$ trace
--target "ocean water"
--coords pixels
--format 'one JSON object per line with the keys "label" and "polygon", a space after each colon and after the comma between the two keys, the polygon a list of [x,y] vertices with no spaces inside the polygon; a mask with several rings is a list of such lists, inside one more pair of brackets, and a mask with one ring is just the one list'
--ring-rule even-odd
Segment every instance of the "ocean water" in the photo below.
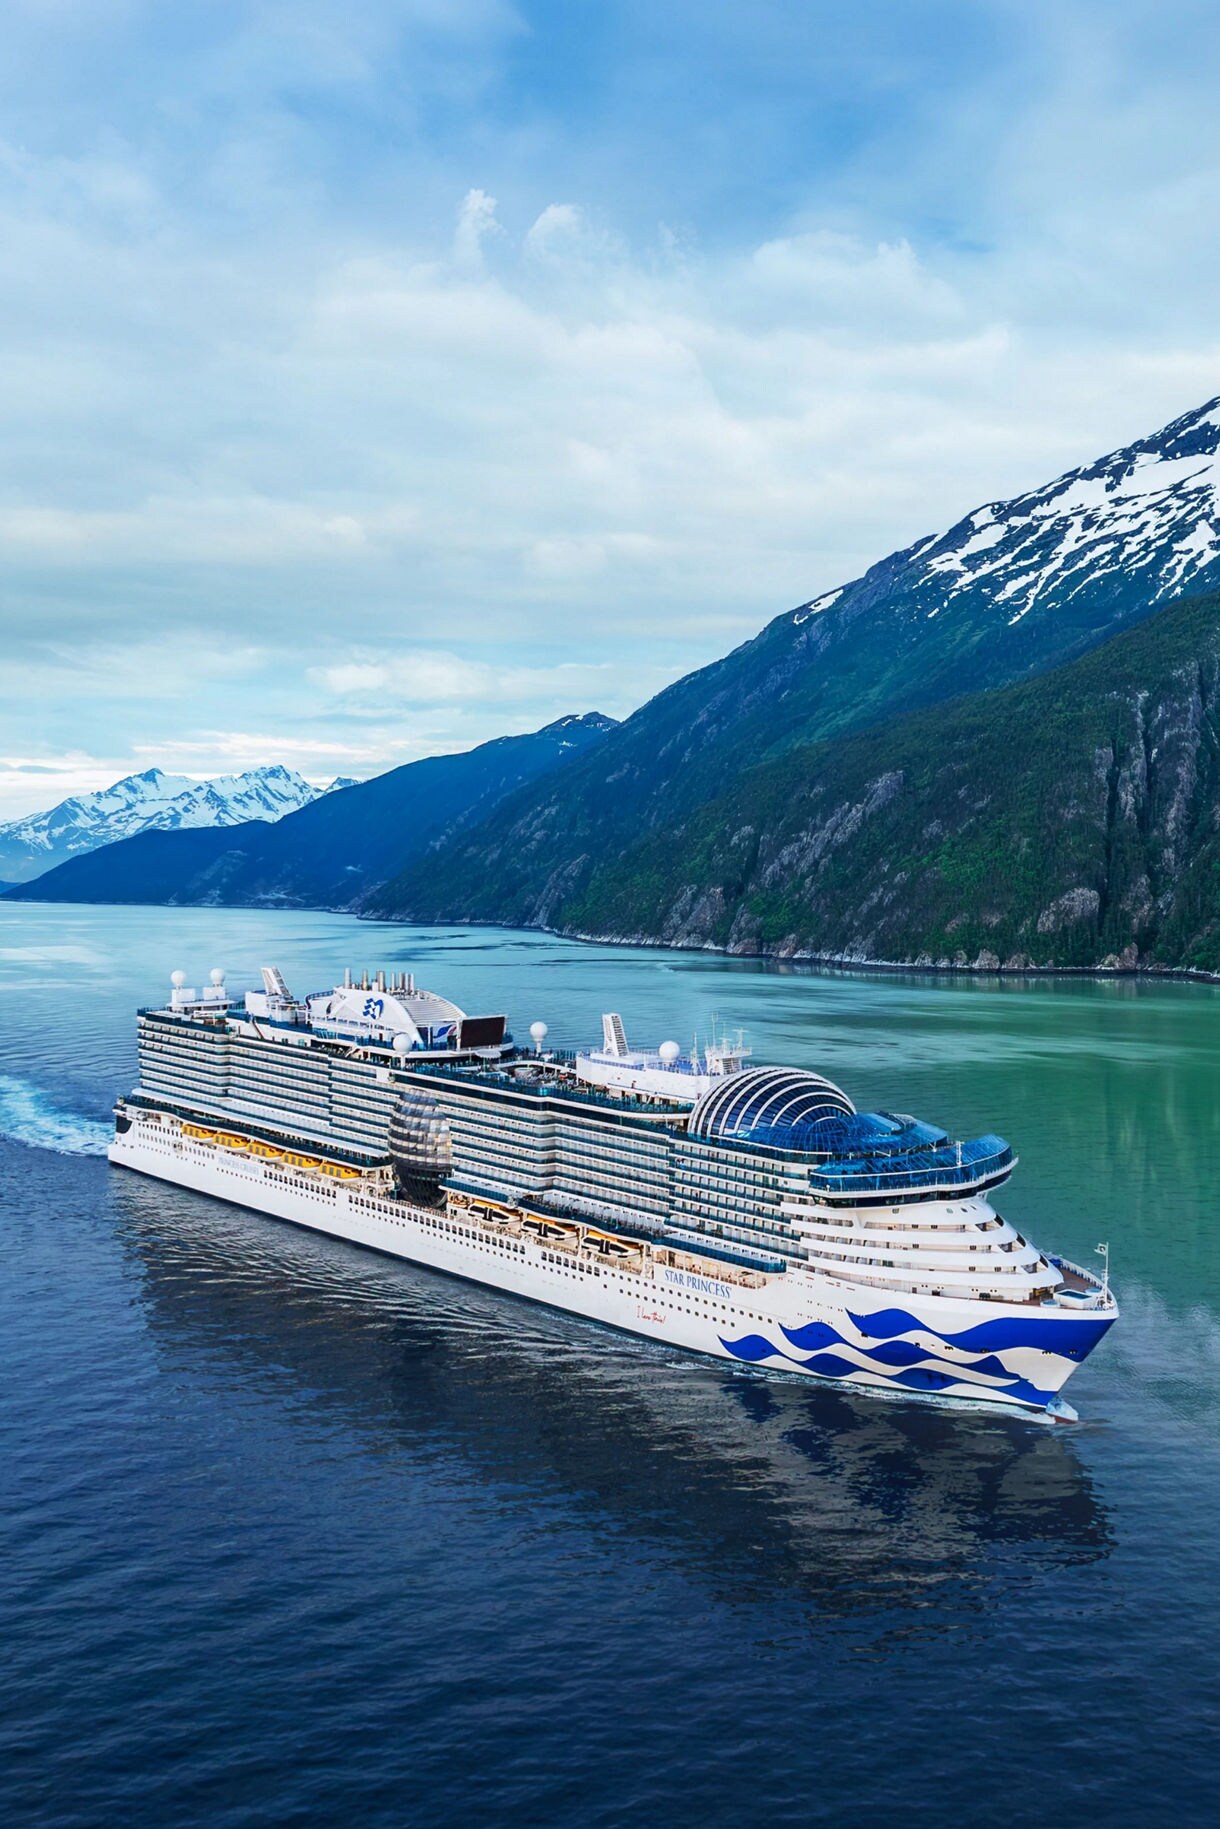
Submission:
{"label": "ocean water", "polygon": [[[1127,982],[1006,984],[834,976],[694,955],[580,946],[538,935],[369,925],[313,914],[0,906],[0,1807],[11,1824],[727,1825],[884,1823],[1130,1825],[1213,1817],[1220,1770],[1216,1643],[1220,1642],[1220,988]],[[818,1066],[866,1104],[921,1112],[961,1134],[997,1128],[1023,1157],[1001,1207],[1045,1245],[1082,1259],[1107,1238],[1123,1319],[1068,1387],[1080,1425],[853,1394],[680,1355],[122,1173],[104,1161],[110,1101],[133,1080],[133,1015],[181,964],[193,983],[220,963],[236,985],[276,962],[296,989],[317,989],[348,965],[406,967],[471,1010],[508,1009],[518,1035],[541,1017],[561,1045],[595,1035],[602,1009],[618,1009],[640,1040],[744,1026],[759,1058]]]}

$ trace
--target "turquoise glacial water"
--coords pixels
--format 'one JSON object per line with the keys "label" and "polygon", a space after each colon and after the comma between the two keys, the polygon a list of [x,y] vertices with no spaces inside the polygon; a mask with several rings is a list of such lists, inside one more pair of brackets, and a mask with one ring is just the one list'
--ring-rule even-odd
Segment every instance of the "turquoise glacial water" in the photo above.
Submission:
{"label": "turquoise glacial water", "polygon": [[[1220,1635],[1219,987],[1122,981],[1020,984],[830,975],[701,955],[583,946],[535,934],[368,925],[317,914],[0,906],[0,1493],[0,1801],[20,1825],[175,1824],[662,1824],[1059,1823],[1088,1808],[1107,1826],[1212,1815],[1220,1766],[1215,1646]],[[1044,1246],[1084,1260],[1106,1239],[1123,1319],[1068,1387],[1079,1426],[849,1393],[687,1357],[108,1169],[103,1155],[111,1098],[134,1078],[133,1015],[181,964],[193,982],[220,963],[238,985],[275,962],[297,990],[320,988],[348,965],[408,967],[472,1011],[506,1009],[519,1036],[539,1017],[560,1045],[587,1040],[611,1008],[642,1041],[742,1026],[759,1057],[823,1069],[864,1105],[919,1112],[961,1135],[998,1129],[1022,1156],[1001,1208]]]}

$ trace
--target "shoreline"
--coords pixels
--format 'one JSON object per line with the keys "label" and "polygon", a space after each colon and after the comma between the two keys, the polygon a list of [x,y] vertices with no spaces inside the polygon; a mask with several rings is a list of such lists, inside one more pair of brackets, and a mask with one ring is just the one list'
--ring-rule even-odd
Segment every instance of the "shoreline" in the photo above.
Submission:
{"label": "shoreline", "polygon": [[426,920],[405,916],[362,913],[357,909],[294,904],[245,903],[83,902],[22,896],[9,904],[55,907],[159,908],[185,911],[219,910],[266,913],[322,913],[347,916],[367,924],[483,928],[506,932],[535,933],[592,945],[705,954],[730,960],[757,961],[805,966],[828,972],[983,978],[1011,981],[1024,978],[1176,981],[1206,985],[1220,985],[1220,973],[1193,967],[1145,963],[1081,966],[964,962],[920,958],[908,961],[802,950],[782,951],[765,948],[734,950],[710,942],[670,941],[644,935],[598,934],[552,927],[464,917]]}
{"label": "shoreline", "polygon": [[584,944],[641,948],[660,951],[701,953],[744,962],[755,960],[811,966],[826,971],[1015,979],[1027,977],[1042,978],[1150,979],[1220,985],[1220,971],[1210,972],[1199,968],[1139,963],[1085,966],[1056,966],[1050,965],[935,961],[925,958],[914,961],[886,960],[854,955],[765,949],[733,950],[710,942],[668,941],[641,935],[608,935],[556,928],[543,924],[525,925],[485,919],[453,918],[443,921],[410,921],[400,916],[357,914],[358,919],[372,923],[492,928],[501,931],[546,934]]}
{"label": "shoreline", "polygon": [[560,937],[601,945],[630,945],[669,951],[701,952],[728,959],[755,960],[811,966],[824,971],[1006,979],[1034,978],[1149,979],[1220,985],[1220,972],[1207,972],[1200,968],[1141,965],[1052,966],[939,962],[929,960],[903,961],[801,951],[785,952],[760,949],[739,952],[709,943],[698,944],[660,941],[655,939],[610,937],[544,928],[518,931],[545,931]]}

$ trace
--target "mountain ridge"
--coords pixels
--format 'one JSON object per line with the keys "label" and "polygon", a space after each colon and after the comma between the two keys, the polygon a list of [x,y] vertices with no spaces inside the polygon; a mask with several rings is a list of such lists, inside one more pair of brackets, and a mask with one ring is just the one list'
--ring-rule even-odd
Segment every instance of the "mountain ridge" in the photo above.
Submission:
{"label": "mountain ridge", "polygon": [[555,928],[575,938],[720,950],[730,954],[936,970],[1015,971],[1156,969],[1220,974],[1220,592],[1175,601],[1077,659],[1032,680],[929,707],[844,739],[797,748],[760,764],[679,826],[653,834],[611,863],[594,891],[570,895]]}
{"label": "mountain ridge", "polygon": [[144,831],[233,826],[254,819],[275,820],[345,783],[340,778],[325,788],[316,788],[296,771],[277,764],[244,771],[240,774],[203,779],[168,774],[156,767],[124,777],[97,793],[69,797],[49,809],[0,825],[0,875],[14,882],[30,880],[71,857],[84,854]]}
{"label": "mountain ridge", "polygon": [[[562,903],[643,834],[671,827],[720,791],[724,780],[789,747],[880,724],[894,715],[976,690],[1004,686],[1072,659],[1182,590],[1204,591],[1220,579],[1220,395],[1151,434],[1021,495],[977,509],[939,536],[927,536],[880,561],[855,581],[781,614],[730,654],[662,690],[560,781],[541,781],[499,807],[494,830],[454,836],[429,873],[451,882],[456,899],[441,918],[477,911],[477,918],[549,927]],[[409,869],[371,899],[369,913],[410,917],[434,903]]]}
{"label": "mountain ridge", "polygon": [[250,821],[238,826],[143,832],[64,863],[36,880],[7,892],[7,899],[129,902],[185,905],[352,908],[376,879],[441,830],[456,830],[497,804],[505,792],[542,773],[566,765],[583,750],[602,740],[614,721],[598,713],[562,717],[532,734],[497,738],[466,752],[421,760],[316,798],[277,822]]}

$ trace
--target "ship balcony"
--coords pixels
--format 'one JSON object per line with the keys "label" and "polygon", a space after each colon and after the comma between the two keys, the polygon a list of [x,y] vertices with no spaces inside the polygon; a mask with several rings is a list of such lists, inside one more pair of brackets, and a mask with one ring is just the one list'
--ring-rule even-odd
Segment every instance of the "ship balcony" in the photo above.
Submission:
{"label": "ship balcony", "polygon": [[793,1215],[790,1224],[798,1236],[809,1241],[853,1242],[860,1249],[875,1250],[892,1247],[933,1251],[960,1249],[982,1254],[1028,1244],[1010,1223],[980,1203],[972,1209],[941,1208],[946,1216],[940,1219],[914,1218],[920,1208],[905,1208],[884,1217],[865,1211],[858,1218],[838,1213]]}
{"label": "ship balcony", "polygon": [[835,1277],[847,1282],[863,1282],[876,1289],[921,1289],[935,1295],[955,1295],[972,1299],[982,1297],[999,1302],[1025,1302],[1050,1298],[1059,1284],[1059,1272],[1044,1261],[1001,1268],[983,1262],[967,1267],[948,1267],[912,1258],[889,1260],[867,1257],[827,1257],[808,1259],[807,1269],[809,1277]]}
{"label": "ship balcony", "polygon": [[1051,1274],[1048,1262],[1034,1246],[1013,1246],[1001,1253],[985,1250],[975,1252],[942,1248],[931,1251],[920,1245],[905,1248],[862,1238],[834,1243],[806,1239],[811,1261],[844,1262],[883,1265],[938,1276],[943,1272],[963,1272],[986,1279],[996,1276],[1005,1277],[1022,1271],[1034,1274],[1041,1270]]}

